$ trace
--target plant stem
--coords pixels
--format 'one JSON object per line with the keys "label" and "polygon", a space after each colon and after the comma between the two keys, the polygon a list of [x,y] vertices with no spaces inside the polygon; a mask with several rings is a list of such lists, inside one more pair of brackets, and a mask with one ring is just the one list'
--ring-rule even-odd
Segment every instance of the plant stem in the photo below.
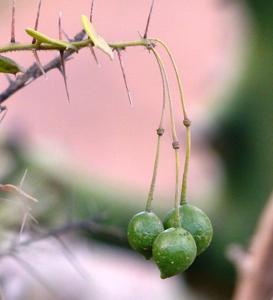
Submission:
{"label": "plant stem", "polygon": [[149,191],[145,210],[148,212],[152,211],[151,210],[151,206],[153,199],[154,192],[156,183],[157,174],[159,161],[160,153],[161,136],[159,135],[158,134],[156,150],[156,154],[154,163],[153,174],[151,183]]}
{"label": "plant stem", "polygon": [[185,158],[183,175],[182,184],[181,197],[180,201],[181,205],[186,204],[187,202],[187,185],[189,169],[190,156],[191,152],[191,132],[190,127],[186,127],[186,153]]}
{"label": "plant stem", "polygon": [[174,69],[178,85],[179,89],[181,103],[184,119],[184,121],[188,119],[186,110],[185,105],[184,96],[183,94],[182,81],[180,77],[177,65],[173,55],[172,54],[169,48],[162,40],[158,39],[151,39],[151,41],[158,43],[163,46],[163,47],[166,51],[170,59]]}
{"label": "plant stem", "polygon": [[181,106],[182,106],[183,116],[183,123],[186,129],[186,152],[184,166],[183,177],[182,181],[181,198],[180,203],[182,204],[186,204],[187,202],[187,183],[188,179],[189,165],[191,153],[191,131],[190,129],[191,123],[190,119],[189,119],[186,111],[184,97],[183,93],[182,82],[175,59],[171,52],[169,48],[164,42],[159,39],[151,39],[152,42],[158,43],[163,46],[163,47],[166,51],[171,61],[176,77],[179,89]]}
{"label": "plant stem", "polygon": [[[37,64],[37,62],[33,64],[21,75],[17,76],[15,80],[10,82],[9,86],[5,90],[0,93],[0,112],[3,110],[1,104],[4,102],[15,93],[38,78],[43,74],[48,72],[53,69],[61,67],[61,60],[57,57],[48,62],[46,65],[42,66],[43,72]],[[0,46],[0,53],[8,52],[13,51],[27,51],[36,52],[40,50],[55,50],[59,52],[65,50],[63,46],[51,44],[51,45],[43,43],[38,45],[36,44],[20,44],[8,44],[4,46]],[[86,35],[83,29],[74,36],[74,40],[69,43],[75,48],[64,51],[64,58],[67,59],[77,50],[77,51],[85,47],[93,47],[91,40],[83,40]],[[141,39],[136,41],[123,42],[115,43],[111,44],[112,48],[118,50],[123,50],[127,47],[142,46],[147,48],[152,44],[150,40]]]}
{"label": "plant stem", "polygon": [[159,67],[160,72],[162,81],[163,93],[163,100],[161,114],[159,125],[157,130],[157,134],[158,138],[157,139],[156,154],[154,163],[153,174],[149,192],[148,195],[146,206],[146,211],[151,211],[151,206],[153,199],[154,192],[157,176],[158,166],[159,162],[160,150],[161,139],[164,133],[163,124],[164,117],[165,113],[166,101],[166,90],[164,73],[162,67],[161,63],[155,52],[153,52]]}
{"label": "plant stem", "polygon": [[173,107],[172,99],[170,94],[170,90],[168,77],[165,68],[163,61],[160,56],[158,52],[153,48],[149,49],[153,52],[156,58],[160,65],[164,79],[166,87],[169,105],[171,122],[172,136],[173,141],[172,145],[175,152],[176,177],[175,188],[175,207],[176,217],[175,219],[176,227],[181,227],[180,216],[180,212],[179,207],[180,203],[179,198],[179,176],[180,172],[179,167],[179,153],[178,151],[180,147],[179,144],[176,131],[176,127],[174,118]]}
{"label": "plant stem", "polygon": [[[34,50],[38,51],[43,50],[55,50],[59,51],[64,49],[62,46],[46,44],[44,43],[37,45],[39,44],[25,43],[11,43],[9,44],[0,46],[0,53],[3,53],[15,51],[30,51]],[[114,49],[123,49],[129,47],[139,46],[143,46],[146,47],[147,45],[147,40],[142,39],[138,40],[125,42],[110,43],[109,46]],[[81,48],[89,47],[92,42],[90,39],[84,39],[86,40],[71,42],[71,45],[75,46],[78,50],[83,49]]]}

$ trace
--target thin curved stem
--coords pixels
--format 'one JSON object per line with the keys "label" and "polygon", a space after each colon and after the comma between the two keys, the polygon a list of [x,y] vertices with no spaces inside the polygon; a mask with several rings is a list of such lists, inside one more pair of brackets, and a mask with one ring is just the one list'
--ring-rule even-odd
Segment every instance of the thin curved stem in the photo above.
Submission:
{"label": "thin curved stem", "polygon": [[178,149],[175,149],[175,156],[176,174],[176,179],[175,198],[175,213],[176,227],[181,227],[181,218],[179,206],[180,206],[179,195],[179,182],[180,166],[179,168],[180,162]]}
{"label": "thin curved stem", "polygon": [[166,51],[171,61],[176,77],[179,89],[181,106],[182,106],[183,116],[183,123],[186,129],[186,152],[184,166],[183,176],[182,180],[181,197],[180,203],[182,204],[186,204],[187,202],[187,185],[189,169],[189,165],[191,153],[191,131],[190,129],[191,123],[190,119],[189,119],[186,111],[184,97],[183,93],[182,82],[175,59],[171,52],[169,48],[164,42],[159,39],[153,39],[152,41],[159,43]]}
{"label": "thin curved stem", "polygon": [[176,222],[176,227],[181,227],[180,216],[179,203],[180,205],[179,194],[179,176],[180,172],[179,163],[179,153],[178,151],[180,147],[179,144],[177,136],[176,128],[173,110],[173,105],[171,96],[170,91],[168,76],[167,75],[163,61],[158,52],[153,48],[151,48],[151,50],[154,54],[160,65],[164,77],[165,85],[166,83],[167,96],[169,104],[170,114],[171,123],[172,137],[173,141],[172,145],[174,149],[175,153],[176,176],[175,189],[175,200]]}
{"label": "thin curved stem", "polygon": [[158,39],[150,39],[153,41],[158,43],[163,46],[163,47],[166,51],[170,59],[174,69],[178,85],[179,89],[180,97],[181,104],[184,118],[184,121],[188,119],[188,118],[185,106],[184,95],[182,85],[182,81],[180,76],[179,73],[177,65],[173,55],[172,54],[169,48],[162,40]]}
{"label": "thin curved stem", "polygon": [[185,158],[183,175],[182,184],[181,197],[180,201],[181,205],[186,204],[187,202],[187,184],[188,180],[189,166],[191,150],[191,132],[190,127],[186,127],[186,137],[187,135],[186,142],[186,153]]}
{"label": "thin curved stem", "polygon": [[163,61],[158,52],[153,48],[151,48],[152,53],[153,52],[157,59],[160,64],[163,76],[164,76],[164,80],[166,85],[166,89],[168,98],[170,112],[171,122],[172,137],[174,142],[177,142],[178,140],[176,131],[176,127],[174,118],[173,109],[173,105],[171,95],[170,93],[169,82],[165,68]]}
{"label": "thin curved stem", "polygon": [[150,211],[151,210],[151,206],[153,199],[156,182],[158,169],[159,159],[160,155],[160,151],[161,139],[164,133],[163,124],[164,117],[165,113],[166,101],[166,90],[164,74],[162,68],[161,63],[157,56],[155,55],[156,60],[158,64],[160,72],[162,82],[163,94],[163,99],[161,113],[159,125],[157,130],[157,134],[158,138],[157,139],[156,154],[154,163],[153,174],[147,201],[146,206],[146,211]]}
{"label": "thin curved stem", "polygon": [[145,210],[149,212],[151,211],[151,206],[153,199],[156,182],[157,176],[158,166],[159,162],[160,152],[161,136],[158,135],[157,142],[156,150],[156,154],[154,164],[152,179],[149,191]]}

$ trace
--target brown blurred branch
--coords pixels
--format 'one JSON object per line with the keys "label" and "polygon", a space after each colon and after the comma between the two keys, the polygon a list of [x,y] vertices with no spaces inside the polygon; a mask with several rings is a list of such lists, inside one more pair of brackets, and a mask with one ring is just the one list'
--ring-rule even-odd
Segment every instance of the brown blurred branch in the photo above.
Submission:
{"label": "brown blurred branch", "polygon": [[[41,231],[41,228],[37,231],[24,241],[15,243],[0,253],[0,260],[8,257],[14,259],[17,264],[19,265],[47,291],[51,297],[50,299],[64,299],[57,292],[44,277],[36,266],[32,264],[30,259],[27,260],[20,256],[24,248],[28,248],[35,243],[52,238],[56,239],[68,261],[81,276],[85,279],[89,276],[88,275],[85,270],[77,260],[73,253],[63,240],[61,237],[66,234],[72,233],[76,231],[84,231],[96,238],[103,238],[108,240],[112,240],[120,242],[125,242],[125,233],[118,228],[97,222],[89,219],[71,223],[64,224],[64,225],[57,228],[45,231]],[[4,300],[1,295],[1,290],[0,293],[0,300]]]}
{"label": "brown blurred branch", "polygon": [[233,260],[238,268],[238,280],[234,295],[233,300],[271,300],[273,297],[273,194],[262,215],[255,234],[253,238],[248,252],[244,254],[240,251],[233,249],[230,254],[231,254]]}
{"label": "brown blurred branch", "polygon": [[64,235],[70,233],[77,231],[83,231],[95,237],[103,238],[109,240],[113,240],[117,242],[125,242],[125,234],[119,228],[112,226],[99,223],[92,220],[84,220],[76,222],[69,223],[54,229],[48,230],[47,232],[36,235],[38,236],[33,236],[19,243],[14,244],[13,246],[6,250],[0,253],[0,260],[15,253],[17,253],[23,248],[31,245],[37,242],[53,237],[59,237]]}

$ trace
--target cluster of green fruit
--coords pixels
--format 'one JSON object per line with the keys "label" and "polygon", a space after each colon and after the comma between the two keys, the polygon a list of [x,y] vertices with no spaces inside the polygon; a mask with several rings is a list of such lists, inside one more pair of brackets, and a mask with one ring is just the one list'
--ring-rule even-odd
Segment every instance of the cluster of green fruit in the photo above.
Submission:
{"label": "cluster of green fruit", "polygon": [[178,274],[188,269],[198,255],[207,249],[211,242],[213,234],[213,229],[209,217],[200,209],[194,206],[187,204],[183,204],[179,207],[180,217],[180,224],[176,225],[176,210],[173,209],[166,215],[163,224],[157,215],[152,212],[144,211],[137,214],[130,220],[128,227],[128,240],[131,247],[143,255],[147,259],[153,258],[161,273],[161,278],[164,279]]}
{"label": "cluster of green fruit", "polygon": [[[168,47],[160,40],[156,38],[155,43],[146,48],[153,53],[157,61],[162,79],[163,93],[163,102],[159,126],[157,132],[158,137],[152,179],[146,205],[145,211],[139,213],[134,216],[129,223],[128,230],[128,241],[132,248],[142,254],[147,259],[153,258],[161,273],[161,278],[164,279],[178,274],[189,268],[197,256],[207,249],[211,242],[213,234],[213,229],[209,218],[203,211],[196,207],[186,203],[187,195],[187,183],[191,150],[191,122],[187,115],[185,106],[181,79],[177,67],[175,60]],[[170,120],[172,140],[172,146],[175,156],[175,208],[170,211],[166,216],[163,223],[151,210],[151,206],[156,182],[159,160],[161,138],[164,133],[163,122],[166,103],[168,104],[170,112]],[[184,169],[181,187],[181,196],[179,199],[179,192],[180,164],[179,153],[180,145],[176,128],[176,123],[174,115],[174,108],[170,90],[170,86],[164,62],[160,54],[154,47],[158,44],[164,48],[170,58],[173,69],[176,75],[183,115],[183,124],[186,130],[186,143]]]}

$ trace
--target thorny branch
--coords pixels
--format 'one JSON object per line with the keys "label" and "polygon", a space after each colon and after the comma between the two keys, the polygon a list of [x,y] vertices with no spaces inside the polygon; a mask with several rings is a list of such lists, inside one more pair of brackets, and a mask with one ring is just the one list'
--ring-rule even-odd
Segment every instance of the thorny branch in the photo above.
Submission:
{"label": "thorny branch", "polygon": [[[12,95],[21,89],[25,87],[38,78],[43,75],[42,71],[36,63],[34,63],[31,67],[27,69],[25,73],[22,75],[18,76],[16,80],[11,82],[8,88],[0,94],[0,105]],[[49,72],[51,70],[56,68],[60,69],[61,67],[61,58],[58,56],[45,65],[43,68],[45,72]],[[74,37],[74,41],[80,41],[84,39],[85,33],[84,31],[81,31]],[[67,59],[66,60],[72,55],[74,51],[70,50],[64,53],[64,59]]]}
{"label": "thorny branch", "polygon": [[[76,51],[85,47],[90,47],[93,56],[98,64],[98,61],[93,48],[92,41],[89,39],[83,40],[85,36],[85,31],[83,30],[76,35],[73,40],[68,39],[70,43],[75,49],[66,50],[57,46],[36,43],[35,37],[30,44],[24,44],[16,43],[15,34],[15,0],[12,4],[11,40],[10,44],[0,47],[0,53],[15,51],[32,51],[36,62],[30,67],[26,71],[23,75],[19,75],[14,81],[9,80],[9,85],[0,95],[0,114],[5,108],[1,104],[16,92],[25,87],[42,75],[44,75],[51,70],[57,68],[61,71],[65,79],[66,90],[67,92],[67,86],[64,66],[64,62]],[[155,0],[152,0],[151,8],[149,13],[143,38],[137,41],[112,44],[108,44],[114,50],[123,50],[127,47],[136,46],[143,46],[147,48],[150,42],[147,38],[148,31]],[[62,57],[57,57],[44,66],[41,65],[37,52],[42,50],[56,50],[60,51]],[[39,0],[37,14],[34,28],[37,31],[40,14],[42,0]],[[94,0],[91,3],[90,22],[93,18],[94,4]],[[125,79],[126,87],[129,95],[126,77]],[[59,23],[60,38],[61,40],[61,28]],[[120,60],[120,54],[118,51],[119,58]],[[130,95],[129,97],[131,102]]]}
{"label": "thorny branch", "polygon": [[[11,81],[9,87],[4,91],[0,95],[0,105],[11,96],[15,93],[21,89],[25,87],[38,78],[44,74],[41,69],[37,63],[34,63],[31,67],[27,69],[23,75],[19,75],[15,81]],[[38,47],[34,44],[15,44],[13,45],[8,45],[7,48],[0,48],[0,53],[9,52],[4,49],[13,49],[9,51],[22,51],[29,50],[27,51],[48,50],[54,50],[61,51],[60,47],[56,46],[48,45],[42,45]],[[114,43],[108,45],[112,48],[117,50],[122,49],[129,47],[143,46],[147,48],[152,44],[151,40],[147,39],[141,39],[139,40],[126,42]],[[85,36],[85,31],[82,31],[77,34],[71,44],[77,48],[77,49],[81,49],[90,46],[91,41],[88,39],[83,40]],[[58,68],[60,71],[62,62],[60,57],[58,56],[51,61],[43,67],[44,72],[46,73],[53,69]],[[63,56],[66,61],[75,51],[73,50],[65,50]]]}
{"label": "thorny branch", "polygon": [[[45,289],[53,299],[64,299],[59,294],[44,277],[36,267],[20,255],[23,249],[36,243],[53,237],[59,244],[66,258],[73,268],[84,278],[88,278],[88,274],[81,264],[78,261],[74,254],[62,239],[63,235],[76,231],[85,231],[95,237],[103,238],[118,242],[126,242],[125,234],[118,228],[96,222],[93,220],[85,220],[66,224],[58,228],[47,231],[42,233],[41,229],[39,227],[39,233],[35,236],[33,236],[21,242],[14,244],[8,249],[0,253],[0,260],[6,258],[11,258],[19,265]],[[0,299],[2,300],[1,293],[1,288],[0,291]]]}

